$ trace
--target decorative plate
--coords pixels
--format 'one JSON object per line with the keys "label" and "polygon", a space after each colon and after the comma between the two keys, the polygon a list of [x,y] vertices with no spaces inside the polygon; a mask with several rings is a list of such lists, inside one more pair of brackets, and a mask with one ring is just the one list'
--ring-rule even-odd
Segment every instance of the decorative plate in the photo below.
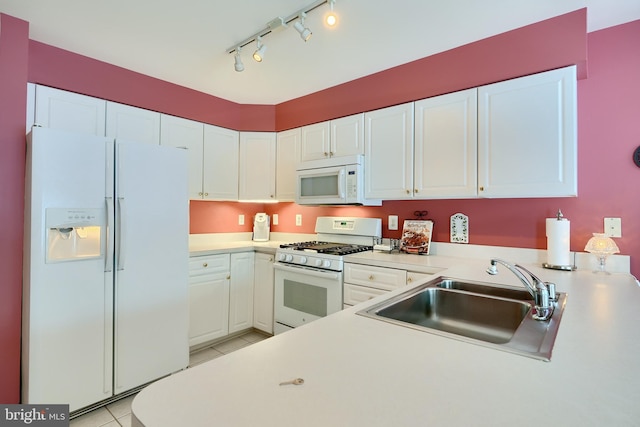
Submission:
{"label": "decorative plate", "polygon": [[450,242],[455,243],[468,243],[468,236],[469,230],[468,217],[461,213],[457,213],[452,215],[450,221]]}

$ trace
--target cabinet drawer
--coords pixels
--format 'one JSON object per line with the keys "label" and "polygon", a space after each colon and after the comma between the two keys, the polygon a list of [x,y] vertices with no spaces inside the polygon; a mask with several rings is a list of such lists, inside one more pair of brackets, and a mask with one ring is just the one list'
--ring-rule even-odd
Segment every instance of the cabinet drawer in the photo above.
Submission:
{"label": "cabinet drawer", "polygon": [[228,272],[230,268],[230,258],[229,254],[221,254],[219,255],[197,256],[189,258],[189,275],[193,276],[217,273],[224,272]]}
{"label": "cabinet drawer", "polygon": [[349,283],[344,283],[344,305],[355,305],[369,300],[379,295],[387,293],[389,291],[357,285]]}
{"label": "cabinet drawer", "polygon": [[385,290],[392,290],[406,285],[406,271],[402,270],[379,267],[345,263],[344,282]]}

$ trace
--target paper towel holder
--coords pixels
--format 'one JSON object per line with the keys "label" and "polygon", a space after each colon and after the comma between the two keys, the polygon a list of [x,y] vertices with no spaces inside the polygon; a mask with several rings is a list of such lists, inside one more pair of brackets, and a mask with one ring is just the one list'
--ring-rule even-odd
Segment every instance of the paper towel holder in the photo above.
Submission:
{"label": "paper towel holder", "polygon": [[[574,261],[574,265],[559,265],[551,264],[547,262],[546,262],[542,264],[543,268],[565,271],[573,271],[577,269],[577,268]],[[556,218],[559,221],[565,220],[564,216],[561,211],[560,208],[557,213]]]}

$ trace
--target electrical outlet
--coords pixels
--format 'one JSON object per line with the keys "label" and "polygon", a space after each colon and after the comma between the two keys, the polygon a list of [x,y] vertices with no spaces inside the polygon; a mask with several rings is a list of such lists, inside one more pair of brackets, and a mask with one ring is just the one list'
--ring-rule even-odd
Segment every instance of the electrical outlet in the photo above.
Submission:
{"label": "electrical outlet", "polygon": [[296,226],[302,226],[302,215],[300,214],[296,214],[295,218]]}
{"label": "electrical outlet", "polygon": [[398,216],[396,215],[389,215],[388,218],[388,229],[391,230],[398,230]]}
{"label": "electrical outlet", "polygon": [[243,214],[239,214],[238,220],[238,224],[240,225],[244,225],[245,223],[245,218]]}
{"label": "electrical outlet", "polygon": [[279,219],[278,214],[273,214],[272,217],[272,224],[274,225],[278,225],[278,221]]}
{"label": "electrical outlet", "polygon": [[621,226],[621,218],[604,218],[604,233],[609,237],[619,238],[622,237]]}

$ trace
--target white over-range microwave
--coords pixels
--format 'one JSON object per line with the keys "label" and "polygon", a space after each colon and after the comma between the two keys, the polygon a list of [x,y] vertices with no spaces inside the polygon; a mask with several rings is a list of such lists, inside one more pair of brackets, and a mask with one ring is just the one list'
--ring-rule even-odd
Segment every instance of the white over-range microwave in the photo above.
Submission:
{"label": "white over-range microwave", "polygon": [[355,205],[378,206],[382,205],[381,200],[364,199],[364,160],[362,155],[357,156],[335,157],[335,158],[306,162],[299,165],[297,171],[296,203],[302,205]]}

